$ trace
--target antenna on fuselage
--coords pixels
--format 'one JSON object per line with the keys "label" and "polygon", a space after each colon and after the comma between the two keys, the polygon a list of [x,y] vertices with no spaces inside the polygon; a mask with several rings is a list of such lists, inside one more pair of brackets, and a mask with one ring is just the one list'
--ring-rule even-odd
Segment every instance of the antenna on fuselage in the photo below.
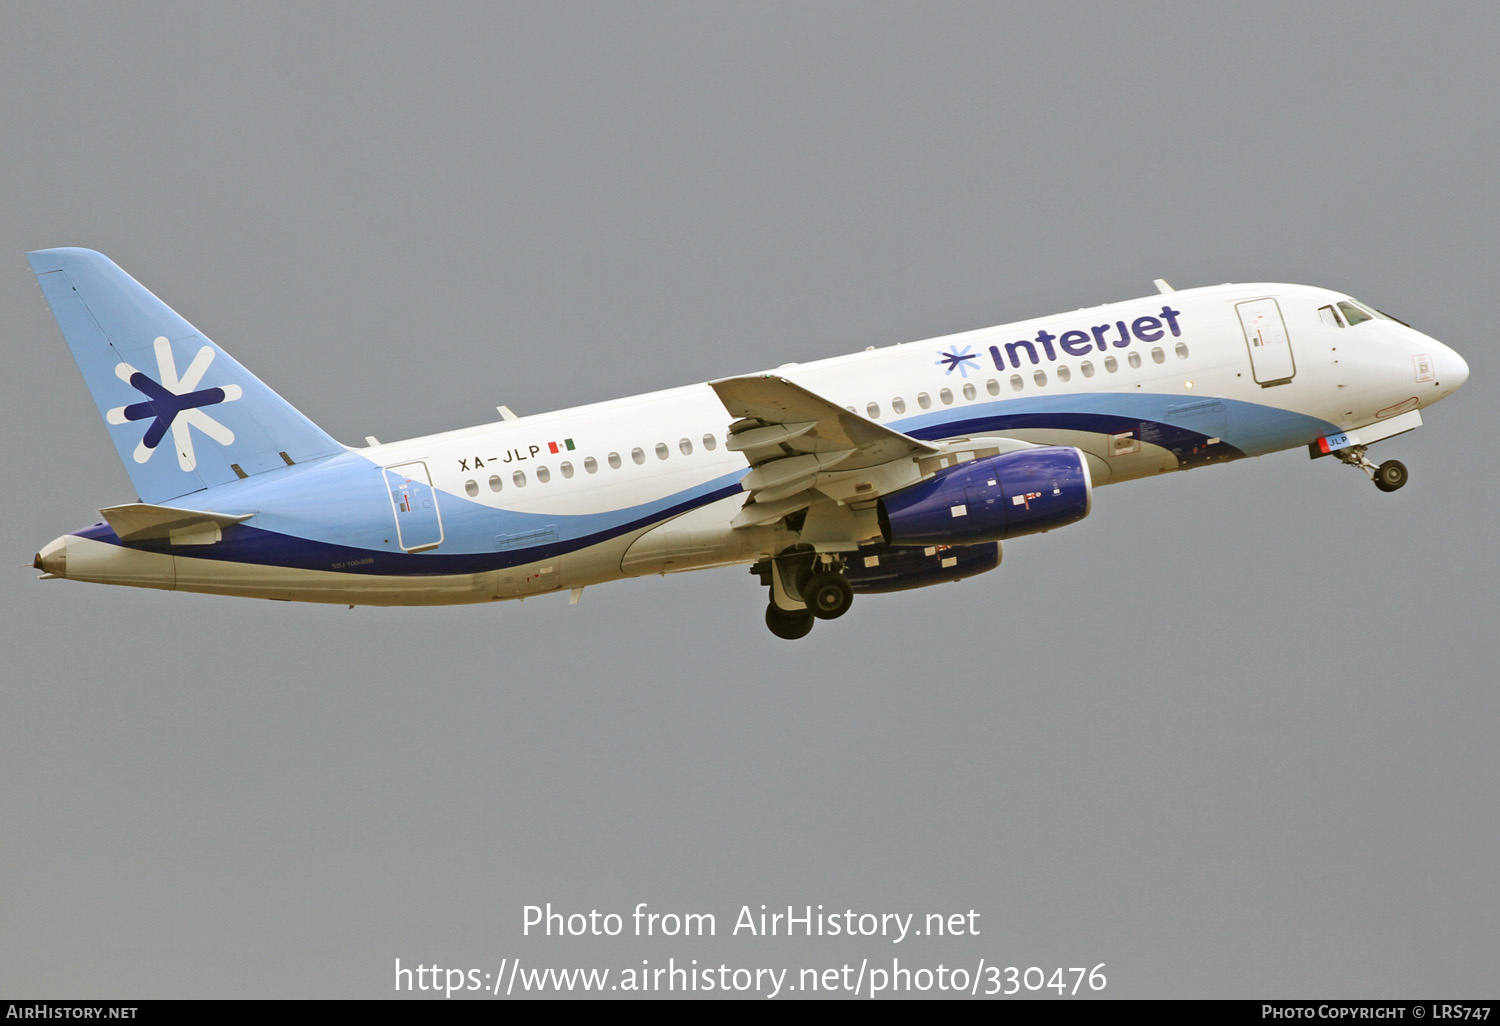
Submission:
{"label": "antenna on fuselage", "polygon": [[1153,283],[1158,290],[1158,292],[1163,294],[1175,291],[1165,279],[1158,278],[1153,280]]}

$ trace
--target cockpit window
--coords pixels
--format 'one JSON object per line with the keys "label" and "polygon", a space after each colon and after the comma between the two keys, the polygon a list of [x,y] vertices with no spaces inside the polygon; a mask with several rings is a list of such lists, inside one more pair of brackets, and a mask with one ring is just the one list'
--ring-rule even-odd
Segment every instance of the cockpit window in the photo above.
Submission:
{"label": "cockpit window", "polygon": [[[1352,326],[1374,318],[1379,318],[1409,327],[1407,323],[1369,305],[1350,301],[1340,301],[1335,308],[1332,304],[1318,308],[1320,317],[1325,324],[1334,327],[1342,327],[1346,325]],[[1342,317],[1339,311],[1343,311]]]}
{"label": "cockpit window", "polygon": [[1353,326],[1373,319],[1371,315],[1351,302],[1341,301],[1336,305],[1343,314],[1349,326]]}

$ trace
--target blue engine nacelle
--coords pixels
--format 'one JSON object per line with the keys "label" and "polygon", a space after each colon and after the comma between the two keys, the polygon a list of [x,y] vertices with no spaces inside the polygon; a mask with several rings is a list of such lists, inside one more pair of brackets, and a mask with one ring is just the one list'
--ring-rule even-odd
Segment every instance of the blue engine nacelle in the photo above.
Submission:
{"label": "blue engine nacelle", "polygon": [[1048,530],[1081,520],[1090,512],[1092,484],[1085,455],[1074,447],[1035,447],[976,460],[943,470],[931,479],[879,499],[879,523],[886,542],[897,546],[973,544],[982,541],[994,541]]}
{"label": "blue engine nacelle", "polygon": [[847,555],[845,573],[855,593],[875,593],[892,592],[957,581],[996,568],[1001,560],[1001,545],[997,541],[974,545],[956,546],[944,545],[901,547],[883,545],[867,546]]}

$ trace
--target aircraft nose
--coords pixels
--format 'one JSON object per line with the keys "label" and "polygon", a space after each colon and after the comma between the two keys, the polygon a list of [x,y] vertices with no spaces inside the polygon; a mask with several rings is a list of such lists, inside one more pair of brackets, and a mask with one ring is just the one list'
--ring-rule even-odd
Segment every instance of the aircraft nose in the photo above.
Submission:
{"label": "aircraft nose", "polygon": [[1469,368],[1467,363],[1461,356],[1451,349],[1446,348],[1441,365],[1441,370],[1443,375],[1442,382],[1450,390],[1455,390],[1467,381],[1469,374]]}

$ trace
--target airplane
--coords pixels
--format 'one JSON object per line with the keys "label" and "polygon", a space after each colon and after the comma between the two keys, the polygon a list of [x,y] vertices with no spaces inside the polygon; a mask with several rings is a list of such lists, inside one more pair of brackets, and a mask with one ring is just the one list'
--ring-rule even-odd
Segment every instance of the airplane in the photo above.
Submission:
{"label": "airplane", "polygon": [[741,564],[769,591],[765,622],[777,638],[794,639],[850,610],[854,594],[891,592],[962,580],[998,567],[1005,541],[1070,525],[1090,515],[1095,487],[1297,448],[1362,469],[1381,491],[1399,490],[1409,477],[1400,461],[1371,462],[1367,447],[1422,425],[1422,410],[1453,393],[1469,376],[1466,361],[1449,347],[1343,292],[1294,284],[1232,284],[1177,290],[1158,278],[1156,295],[548,413],[520,417],[500,405],[498,422],[396,442],[338,443],[104,255],[84,248],[33,251],[27,257],[124,465],[139,500],[101,508],[102,521],[52,540],[33,559],[43,578],[294,601],[380,605],[462,604],[567,592],[575,604],[587,586],[619,579]]}

